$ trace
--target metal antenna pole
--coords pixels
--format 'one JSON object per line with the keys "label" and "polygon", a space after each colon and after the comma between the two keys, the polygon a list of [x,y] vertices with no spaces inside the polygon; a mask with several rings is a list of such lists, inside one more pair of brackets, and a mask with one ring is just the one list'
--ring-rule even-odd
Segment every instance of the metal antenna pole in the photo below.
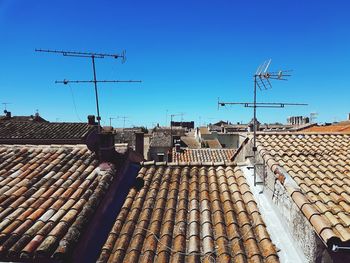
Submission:
{"label": "metal antenna pole", "polygon": [[170,130],[170,146],[171,148],[173,143],[172,136],[172,122],[173,116],[176,116],[173,114],[171,114]]}
{"label": "metal antenna pole", "polygon": [[95,56],[93,55],[91,57],[92,59],[93,71],[94,81],[95,95],[96,103],[97,113],[98,129],[99,134],[100,132],[100,120],[101,120],[99,108],[98,93],[97,82],[96,75],[95,60]]}
{"label": "metal antenna pole", "polygon": [[4,106],[4,112],[8,111],[7,110],[7,105],[12,104],[9,102],[2,102],[2,103]]}
{"label": "metal antenna pole", "polygon": [[256,84],[257,86],[256,78],[256,74],[254,77],[254,104],[253,108],[254,106],[253,121],[253,131],[254,135],[252,136],[254,136],[253,143],[253,150],[255,156],[255,154],[257,149],[256,148],[256,132],[257,128],[256,115],[256,110],[257,106],[256,101]]}
{"label": "metal antenna pole", "polygon": [[109,117],[109,123],[111,127],[112,125],[112,120],[117,119],[113,117]]}

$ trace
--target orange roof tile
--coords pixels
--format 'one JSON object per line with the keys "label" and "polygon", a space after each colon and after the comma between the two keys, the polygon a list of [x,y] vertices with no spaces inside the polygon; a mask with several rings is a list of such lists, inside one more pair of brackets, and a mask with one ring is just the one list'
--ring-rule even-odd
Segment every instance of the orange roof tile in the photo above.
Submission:
{"label": "orange roof tile", "polygon": [[346,133],[350,133],[350,124],[333,124],[335,125],[319,126],[312,126],[302,131],[305,132],[322,132],[320,133],[335,132]]}
{"label": "orange roof tile", "polygon": [[84,227],[91,217],[95,207],[101,200],[105,189],[109,186],[113,175],[99,172],[98,164],[94,157],[85,146],[56,146],[52,145],[41,146],[16,145],[12,146],[0,145],[0,260],[25,261],[40,257],[52,258],[63,257],[68,254],[78,241],[78,238]]}
{"label": "orange roof tile", "polygon": [[344,134],[280,134],[266,135],[258,135],[257,139],[258,151],[270,168],[276,173],[282,169],[288,173],[298,185],[289,189],[292,198],[314,228],[317,233],[325,243],[329,246],[335,243],[350,242],[350,135]]}
{"label": "orange roof tile", "polygon": [[173,148],[172,158],[173,162],[214,162],[229,161],[232,157],[234,155],[235,151],[234,149],[209,149],[205,148],[199,149],[186,149],[182,151],[179,153],[176,152],[175,148]]}
{"label": "orange roof tile", "polygon": [[157,164],[155,165],[144,165],[139,172],[139,176],[144,178],[145,184],[141,190],[131,189],[118,215],[101,252],[98,262],[217,262],[227,262],[231,261],[240,262],[279,262],[276,250],[270,238],[243,173],[236,167],[232,166],[218,165],[198,166],[193,164],[185,165],[170,164],[166,165]]}

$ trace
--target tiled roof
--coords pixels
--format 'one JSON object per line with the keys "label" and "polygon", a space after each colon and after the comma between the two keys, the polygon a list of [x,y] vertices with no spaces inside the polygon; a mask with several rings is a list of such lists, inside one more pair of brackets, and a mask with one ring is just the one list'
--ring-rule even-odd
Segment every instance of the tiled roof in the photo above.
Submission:
{"label": "tiled roof", "polygon": [[17,145],[7,146],[1,145],[0,151],[0,260],[25,261],[35,258],[65,258],[77,243],[85,225],[89,222],[97,206],[100,202],[113,177],[112,173],[101,172],[94,155],[89,152],[85,146],[39,146]]}
{"label": "tiled roof", "polygon": [[350,135],[350,124],[336,124],[334,125],[317,126],[313,126],[303,130],[303,132],[318,132],[325,133],[330,132],[349,133]]}
{"label": "tiled roof", "polygon": [[29,116],[14,116],[10,117],[4,116],[0,116],[0,121],[13,121],[30,122],[48,122],[45,119],[40,116],[36,116],[33,115]]}
{"label": "tiled roof", "polygon": [[95,127],[86,123],[61,123],[39,122],[6,121],[0,121],[0,143],[20,143],[24,142],[29,141],[29,143],[36,143],[36,140],[40,142],[39,144],[45,143],[46,140],[49,143],[58,143],[61,139],[65,144],[72,140],[76,143],[83,143],[85,138]]}
{"label": "tiled roof", "polygon": [[234,149],[209,149],[205,148],[201,149],[186,149],[182,151],[178,154],[174,148],[172,156],[173,162],[212,162],[229,161],[232,157],[234,155],[235,151]]}
{"label": "tiled roof", "polygon": [[278,135],[259,135],[257,139],[258,150],[261,155],[269,167],[278,175],[284,171],[290,175],[296,183],[294,186],[286,187],[292,198],[309,221],[323,241],[329,246],[335,243],[350,242],[350,135],[304,134],[280,134]]}
{"label": "tiled roof", "polygon": [[199,166],[194,164],[186,165],[164,164],[159,163],[155,164],[145,164],[138,173],[146,182],[140,191],[131,188],[102,249],[98,262],[234,262],[279,262],[276,249],[271,240],[249,187],[243,174],[238,168],[232,166],[218,165]]}

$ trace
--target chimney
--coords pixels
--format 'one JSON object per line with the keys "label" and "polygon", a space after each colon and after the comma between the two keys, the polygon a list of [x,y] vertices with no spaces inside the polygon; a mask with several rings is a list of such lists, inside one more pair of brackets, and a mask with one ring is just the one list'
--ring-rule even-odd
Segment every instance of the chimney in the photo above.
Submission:
{"label": "chimney", "polygon": [[348,120],[350,120],[350,113],[348,113]]}
{"label": "chimney", "polygon": [[6,115],[6,119],[11,119],[11,112],[10,112],[6,110],[4,110],[4,112]]}
{"label": "chimney", "polygon": [[88,124],[91,125],[97,125],[96,121],[95,120],[95,116],[93,115],[88,115]]}
{"label": "chimney", "polygon": [[144,133],[142,132],[135,132],[135,151],[143,156],[144,156]]}
{"label": "chimney", "polygon": [[34,121],[39,121],[40,120],[40,116],[38,112],[36,112],[34,116],[34,120],[33,118]]}
{"label": "chimney", "polygon": [[175,147],[176,153],[180,153],[181,150],[180,145],[178,142],[176,145],[175,143]]}
{"label": "chimney", "polygon": [[113,130],[109,129],[108,130],[104,129],[103,128],[100,134],[98,134],[99,138],[98,154],[100,162],[114,162],[116,156],[115,145]]}

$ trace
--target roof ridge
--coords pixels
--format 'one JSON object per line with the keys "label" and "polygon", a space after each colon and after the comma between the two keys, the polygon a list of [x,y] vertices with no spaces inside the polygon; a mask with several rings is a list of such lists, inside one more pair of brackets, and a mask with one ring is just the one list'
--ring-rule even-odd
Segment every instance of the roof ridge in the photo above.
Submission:
{"label": "roof ridge", "polygon": [[140,163],[142,167],[143,166],[148,166],[152,165],[159,166],[201,166],[235,166],[237,165],[235,162],[231,161],[226,161],[228,160],[217,162],[177,162],[179,161],[173,162],[165,162],[167,161],[161,162],[156,162],[153,160],[151,161],[144,161]]}

